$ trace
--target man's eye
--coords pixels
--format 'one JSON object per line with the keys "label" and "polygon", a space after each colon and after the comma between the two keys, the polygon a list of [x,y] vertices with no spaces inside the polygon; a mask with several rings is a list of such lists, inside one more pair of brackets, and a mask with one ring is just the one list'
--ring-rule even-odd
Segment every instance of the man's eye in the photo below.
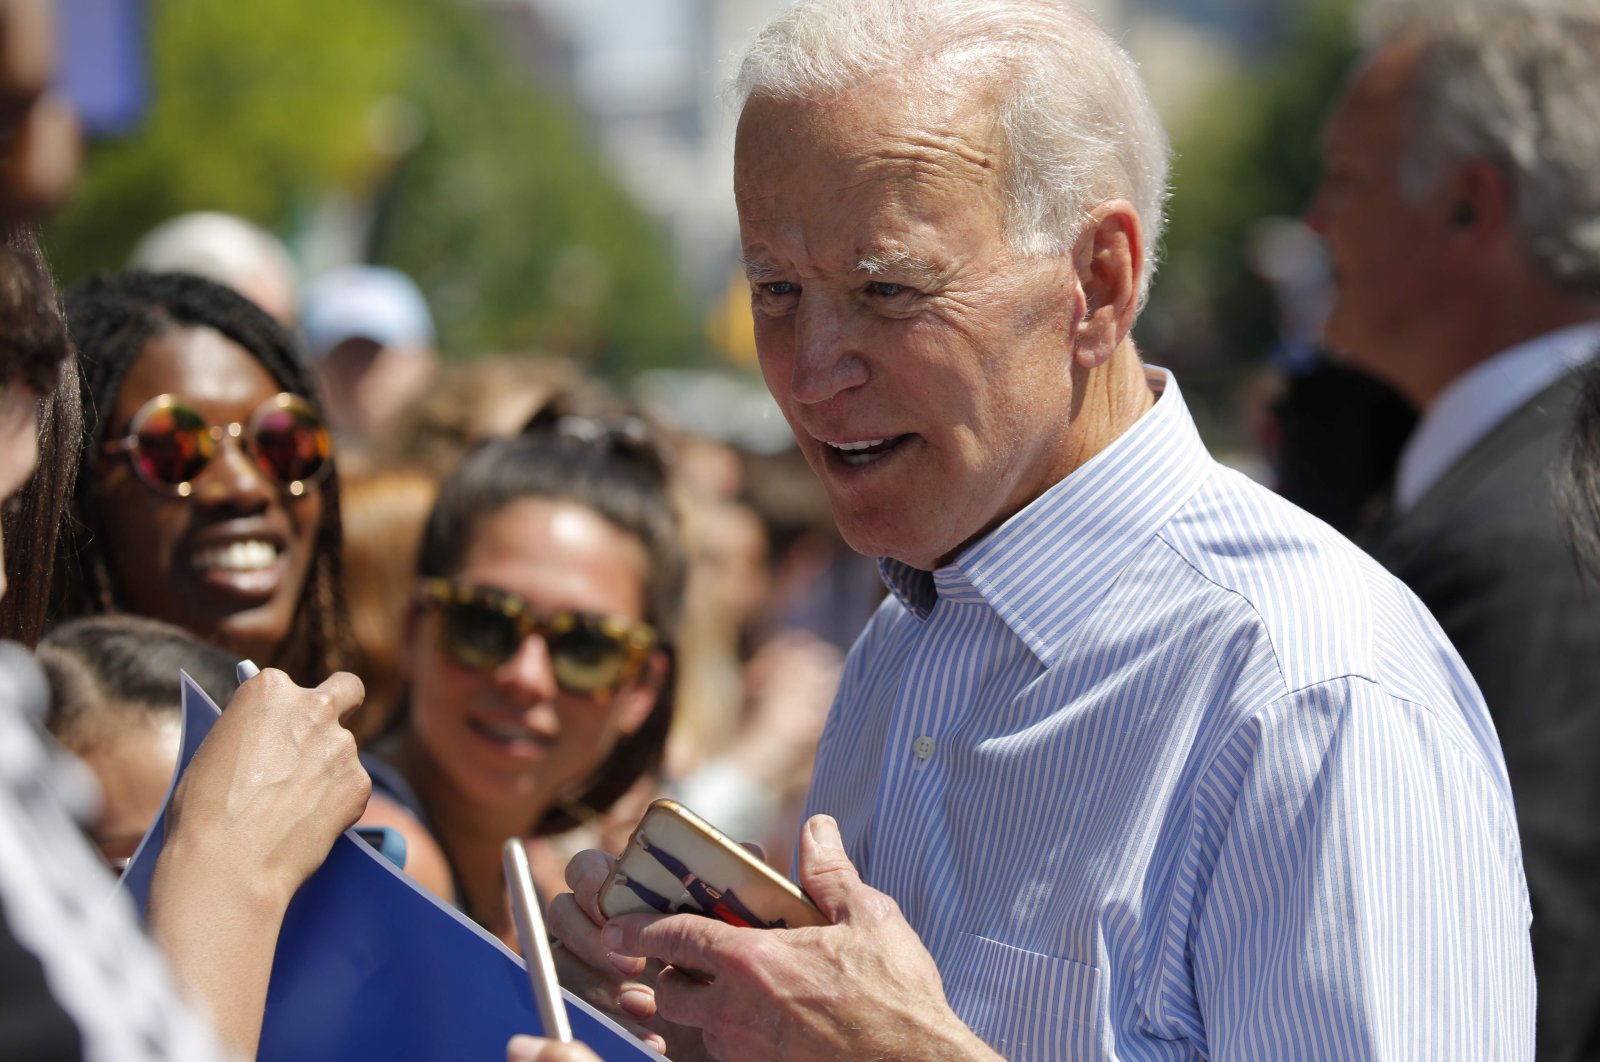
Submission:
{"label": "man's eye", "polygon": [[798,284],[788,281],[777,281],[757,284],[758,293],[779,297],[797,294],[800,289]]}
{"label": "man's eye", "polygon": [[905,285],[889,282],[874,282],[867,283],[866,289],[869,294],[885,298],[892,298],[906,293],[911,290]]}

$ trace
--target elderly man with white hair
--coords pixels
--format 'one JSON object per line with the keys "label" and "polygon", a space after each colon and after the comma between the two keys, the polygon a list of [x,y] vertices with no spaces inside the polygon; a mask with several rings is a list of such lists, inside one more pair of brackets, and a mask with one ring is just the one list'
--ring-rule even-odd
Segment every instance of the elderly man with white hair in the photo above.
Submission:
{"label": "elderly man with white hair", "polygon": [[877,556],[890,593],[852,651],[821,745],[798,858],[800,881],[833,925],[757,931],[684,915],[601,919],[593,900],[609,859],[582,853],[551,913],[573,985],[661,1038],[672,1057],[820,1059],[1383,1059],[1528,1057],[1534,997],[1519,841],[1501,754],[1483,704],[1459,659],[1413,595],[1341,537],[1207,455],[1172,374],[1142,364],[1130,333],[1150,283],[1165,197],[1168,143],[1131,60],[1076,7],[1046,0],[804,0],[763,31],[742,67],[734,185],[763,373],[853,548]]}

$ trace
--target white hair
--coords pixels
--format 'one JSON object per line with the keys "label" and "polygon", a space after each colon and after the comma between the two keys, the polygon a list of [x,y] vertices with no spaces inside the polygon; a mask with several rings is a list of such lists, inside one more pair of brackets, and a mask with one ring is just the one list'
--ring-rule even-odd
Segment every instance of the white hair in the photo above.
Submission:
{"label": "white hair", "polygon": [[766,27],[746,54],[732,91],[739,107],[756,97],[780,100],[824,99],[883,76],[930,70],[942,61],[959,58],[966,69],[982,70],[999,99],[997,116],[1005,139],[1006,230],[1010,244],[1025,255],[1069,254],[1092,207],[1113,198],[1127,198],[1139,214],[1146,247],[1139,289],[1142,304],[1154,273],[1167,194],[1170,142],[1133,61],[1089,16],[1065,0],[802,0]]}
{"label": "white hair", "polygon": [[1431,193],[1452,168],[1470,160],[1490,161],[1506,175],[1514,194],[1514,223],[1534,264],[1558,287],[1592,299],[1600,295],[1600,0],[1382,0],[1364,7],[1358,25],[1362,43],[1369,56],[1391,45],[1412,42],[1421,47],[1409,103],[1409,132],[1398,172],[1403,191],[1416,201]]}

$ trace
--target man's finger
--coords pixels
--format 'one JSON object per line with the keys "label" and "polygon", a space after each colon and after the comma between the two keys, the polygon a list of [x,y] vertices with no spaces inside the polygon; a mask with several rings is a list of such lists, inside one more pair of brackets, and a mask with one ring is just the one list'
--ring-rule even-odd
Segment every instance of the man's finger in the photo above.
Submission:
{"label": "man's finger", "polygon": [[604,920],[598,909],[598,895],[603,884],[615,863],[615,858],[602,851],[591,849],[578,852],[568,863],[565,869],[566,884],[571,888],[579,906],[597,926]]}
{"label": "man's finger", "polygon": [[830,922],[838,923],[846,920],[850,912],[850,897],[864,886],[846,851],[836,821],[828,815],[815,815],[806,822],[801,834],[798,857],[800,884]]}
{"label": "man's finger", "polygon": [[718,998],[715,987],[693,974],[677,968],[668,967],[658,976],[655,988],[657,1005],[662,1017],[671,1022],[703,1029],[715,1017]]}
{"label": "man's finger", "polygon": [[643,955],[682,969],[697,971],[713,979],[723,966],[722,956],[738,949],[741,935],[767,931],[734,927],[700,915],[659,915],[637,914],[623,916],[609,921],[602,936],[612,951],[630,955]]}
{"label": "man's finger", "polygon": [[573,893],[561,893],[551,901],[546,914],[547,928],[560,942],[564,951],[568,952],[582,964],[597,967],[606,967],[607,950],[600,938],[600,928],[589,914],[583,910]]}

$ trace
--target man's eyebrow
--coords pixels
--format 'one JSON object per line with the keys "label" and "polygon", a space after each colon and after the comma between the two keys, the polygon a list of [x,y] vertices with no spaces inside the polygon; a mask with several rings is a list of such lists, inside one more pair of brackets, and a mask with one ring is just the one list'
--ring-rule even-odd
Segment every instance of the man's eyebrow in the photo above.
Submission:
{"label": "man's eyebrow", "polygon": [[776,265],[766,260],[746,255],[742,255],[741,261],[745,274],[750,281],[756,282],[770,278],[777,275],[781,272]]}
{"label": "man's eyebrow", "polygon": [[863,257],[856,262],[855,271],[877,276],[892,272],[922,286],[935,282],[942,273],[933,263],[903,251],[885,251]]}

